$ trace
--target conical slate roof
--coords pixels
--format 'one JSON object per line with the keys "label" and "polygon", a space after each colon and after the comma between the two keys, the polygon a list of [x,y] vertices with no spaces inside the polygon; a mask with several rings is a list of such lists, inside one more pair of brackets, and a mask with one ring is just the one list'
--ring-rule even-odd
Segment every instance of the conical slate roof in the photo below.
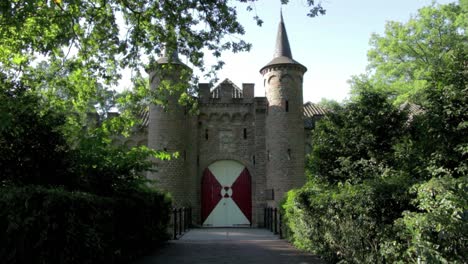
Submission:
{"label": "conical slate roof", "polygon": [[274,58],[281,57],[291,58],[292,60],[292,55],[286,30],[284,24],[282,12],[281,11],[280,17],[280,21],[278,29]]}
{"label": "conical slate roof", "polygon": [[304,71],[308,70],[303,65],[293,59],[291,50],[283,18],[282,12],[281,12],[277,35],[274,55],[272,60],[260,70],[260,72],[264,69],[270,66],[274,65],[283,64],[287,64],[298,65],[304,68]]}

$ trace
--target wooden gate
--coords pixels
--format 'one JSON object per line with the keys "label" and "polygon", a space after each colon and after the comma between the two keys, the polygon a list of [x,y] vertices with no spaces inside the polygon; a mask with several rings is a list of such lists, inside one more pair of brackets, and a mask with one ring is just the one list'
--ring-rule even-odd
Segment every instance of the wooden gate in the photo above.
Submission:
{"label": "wooden gate", "polygon": [[231,160],[222,160],[214,163],[204,170],[202,181],[202,222],[203,226],[221,227],[238,226],[245,226],[251,224],[252,207],[251,196],[251,177],[247,168],[238,162]]}

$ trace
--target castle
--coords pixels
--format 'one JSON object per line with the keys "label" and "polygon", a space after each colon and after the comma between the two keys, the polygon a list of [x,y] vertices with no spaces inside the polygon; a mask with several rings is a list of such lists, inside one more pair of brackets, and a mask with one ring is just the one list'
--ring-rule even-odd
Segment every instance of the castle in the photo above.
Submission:
{"label": "castle", "polygon": [[[156,180],[158,187],[170,192],[175,206],[189,206],[193,208],[194,223],[204,226],[263,226],[264,207],[277,206],[287,191],[302,185],[306,182],[304,169],[305,153],[310,146],[306,142],[315,119],[324,114],[323,110],[310,103],[303,105],[303,76],[307,68],[293,59],[282,15],[279,24],[273,60],[260,69],[264,82],[266,97],[254,97],[254,84],[244,83],[240,88],[227,79],[212,89],[208,84],[199,84],[198,102],[199,106],[199,115],[188,114],[177,102],[178,93],[169,96],[167,102],[168,107],[152,104],[144,119],[143,131],[133,137],[133,143],[147,144],[151,148],[180,153],[179,157],[166,161],[155,161],[157,171],[148,173],[148,178]],[[173,56],[165,56],[159,59],[150,74],[150,89],[157,91],[165,79],[179,78],[177,69],[189,68]],[[170,75],[160,73],[157,69],[169,63],[174,66]]]}

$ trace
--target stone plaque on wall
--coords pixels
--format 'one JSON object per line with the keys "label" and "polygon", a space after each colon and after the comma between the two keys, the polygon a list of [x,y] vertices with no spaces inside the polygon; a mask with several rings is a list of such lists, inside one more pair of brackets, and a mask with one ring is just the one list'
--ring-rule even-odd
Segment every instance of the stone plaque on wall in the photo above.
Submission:
{"label": "stone plaque on wall", "polygon": [[219,133],[219,142],[220,152],[224,152],[233,153],[235,149],[233,131],[231,130],[225,129],[227,130],[220,130]]}

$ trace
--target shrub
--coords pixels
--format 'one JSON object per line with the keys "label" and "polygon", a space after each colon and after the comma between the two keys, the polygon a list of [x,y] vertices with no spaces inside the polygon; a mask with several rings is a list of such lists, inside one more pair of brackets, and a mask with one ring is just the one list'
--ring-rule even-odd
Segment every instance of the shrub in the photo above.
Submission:
{"label": "shrub", "polygon": [[322,256],[329,261],[334,262],[341,261],[347,263],[380,263],[384,261],[380,253],[380,245],[387,237],[391,236],[390,232],[393,221],[399,217],[403,211],[409,207],[410,196],[407,192],[407,186],[411,184],[411,180],[404,175],[392,175],[392,177],[376,180],[367,180],[360,184],[346,184],[332,185],[315,182],[310,182],[301,189],[289,192],[287,200],[283,207],[285,211],[285,221],[289,229],[290,239],[296,246]]}
{"label": "shrub", "polygon": [[8,82],[0,78],[0,184],[13,184],[17,185],[34,184],[47,186],[52,185],[60,185],[69,186],[76,183],[76,177],[69,172],[72,164],[69,146],[59,128],[65,123],[65,118],[62,114],[41,106],[39,97],[21,84]]}
{"label": "shrub", "polygon": [[463,177],[456,179],[449,176],[441,178],[435,178],[422,184],[415,185],[411,190],[418,195],[414,202],[418,209],[417,211],[408,211],[404,212],[404,216],[396,221],[395,225],[396,237],[386,242],[382,249],[383,254],[389,262],[395,262],[452,263],[465,263],[468,258],[468,198],[466,194],[468,190],[468,177]]}
{"label": "shrub", "polygon": [[125,263],[134,257],[152,248],[157,243],[167,239],[166,228],[168,223],[169,203],[162,194],[148,190],[135,190],[129,195],[116,198],[103,197],[81,192],[68,192],[61,188],[49,189],[37,186],[28,186],[16,188],[1,188],[0,194],[0,257],[4,263]]}

